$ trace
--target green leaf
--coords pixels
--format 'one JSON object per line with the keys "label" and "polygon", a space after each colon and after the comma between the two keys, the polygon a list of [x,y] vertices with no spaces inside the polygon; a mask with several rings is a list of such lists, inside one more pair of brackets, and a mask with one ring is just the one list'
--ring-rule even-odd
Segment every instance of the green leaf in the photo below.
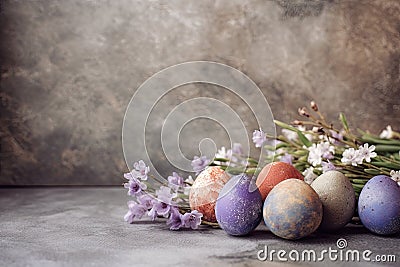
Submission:
{"label": "green leaf", "polygon": [[281,142],[283,143],[280,143],[276,145],[276,149],[279,149],[284,147],[288,147],[288,144]]}
{"label": "green leaf", "polygon": [[304,149],[301,149],[297,150],[292,153],[289,153],[295,156],[299,156],[298,157],[307,155],[308,153],[308,151]]}
{"label": "green leaf", "polygon": [[375,147],[375,151],[380,152],[396,152],[400,151],[400,146],[392,145],[376,145]]}
{"label": "green leaf", "polygon": [[367,183],[369,181],[366,179],[352,179],[352,183],[356,184],[360,184],[363,185]]}
{"label": "green leaf", "polygon": [[393,169],[398,170],[400,169],[400,163],[396,164],[398,163],[386,162],[376,162],[374,161],[370,163],[373,165],[379,167],[385,167],[389,169]]}
{"label": "green leaf", "polygon": [[306,164],[306,162],[298,162],[294,164],[294,166],[297,170],[298,169],[305,166]]}
{"label": "green leaf", "polygon": [[362,176],[362,175],[355,173],[345,173],[345,176],[351,178],[355,177],[356,178]]}
{"label": "green leaf", "polygon": [[276,150],[276,146],[265,145],[264,148],[267,150],[271,151],[275,151]]}
{"label": "green leaf", "polygon": [[296,131],[300,141],[307,147],[310,147],[312,144],[312,142],[305,137],[303,133],[299,130]]}
{"label": "green leaf", "polygon": [[308,159],[307,155],[305,156],[303,156],[298,159],[298,162],[307,162],[307,157]]}
{"label": "green leaf", "polygon": [[382,173],[378,170],[374,169],[364,169],[364,172],[370,174],[374,175],[378,175]]}
{"label": "green leaf", "polygon": [[360,193],[364,186],[365,185],[356,184],[352,184],[353,188],[355,191],[356,192]]}
{"label": "green leaf", "polygon": [[282,128],[292,131],[297,132],[298,130],[298,129],[294,127],[280,121],[276,120],[274,120],[275,124],[281,127]]}
{"label": "green leaf", "polygon": [[340,113],[339,118],[342,123],[343,126],[346,131],[349,131],[349,128],[346,117],[345,116],[343,113]]}
{"label": "green leaf", "polygon": [[292,126],[277,120],[274,120],[275,124],[281,127],[282,128],[295,132],[296,132],[298,136],[300,141],[307,147],[310,147],[312,144],[304,135],[300,130]]}
{"label": "green leaf", "polygon": [[228,162],[231,160],[224,158],[214,158],[214,161],[223,162]]}
{"label": "green leaf", "polygon": [[366,134],[365,134],[361,137],[361,141],[364,143],[375,144],[385,145],[389,145],[400,146],[400,141],[392,139],[384,139],[376,138],[370,135]]}
{"label": "green leaf", "polygon": [[247,160],[249,163],[258,164],[258,161],[252,158],[247,158]]}

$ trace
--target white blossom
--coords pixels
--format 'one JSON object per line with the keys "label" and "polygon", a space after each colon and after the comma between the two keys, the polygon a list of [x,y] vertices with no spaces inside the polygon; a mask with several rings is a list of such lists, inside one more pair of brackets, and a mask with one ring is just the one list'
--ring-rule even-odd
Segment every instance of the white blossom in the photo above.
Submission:
{"label": "white blossom", "polygon": [[316,144],[312,144],[312,146],[308,148],[309,152],[308,158],[308,162],[314,166],[318,166],[322,163],[322,159],[333,159],[335,151],[335,148],[328,142],[321,142],[323,143]]}
{"label": "white blossom", "polygon": [[359,147],[359,156],[364,160],[367,162],[371,162],[371,158],[373,158],[377,156],[377,154],[375,151],[374,153],[375,147],[376,146],[372,145],[370,147],[368,143],[363,144],[365,145]]}
{"label": "white blossom", "polygon": [[400,185],[400,170],[397,171],[393,170],[390,172],[391,178],[391,179],[398,183],[399,187]]}
{"label": "white blossom", "polygon": [[360,156],[359,150],[355,150],[354,148],[348,148],[350,149],[346,149],[342,154],[342,157],[341,162],[346,164],[350,164],[354,166],[357,166],[357,164],[362,164],[363,159]]}
{"label": "white blossom", "polygon": [[216,158],[227,158],[228,156],[228,152],[224,146],[222,146],[215,155]]}
{"label": "white blossom", "polygon": [[382,131],[379,137],[384,139],[388,139],[393,138],[393,131],[391,126],[389,125],[388,125],[385,130]]}
{"label": "white blossom", "polygon": [[305,169],[302,173],[304,176],[304,181],[309,184],[311,184],[318,176],[312,171],[314,171],[314,167],[310,166],[309,168]]}
{"label": "white blossom", "polygon": [[187,179],[186,178],[185,183],[192,184],[194,183],[194,181],[191,175],[189,175]]}
{"label": "white blossom", "polygon": [[322,154],[317,144],[312,144],[312,146],[308,148],[309,152],[308,158],[308,162],[314,166],[320,165],[322,161]]}
{"label": "white blossom", "polygon": [[253,135],[252,140],[255,145],[255,147],[262,147],[265,142],[267,141],[266,134],[261,129],[259,130],[255,130],[253,133]]}
{"label": "white blossom", "polygon": [[367,162],[371,162],[371,158],[373,158],[377,156],[377,152],[374,152],[375,148],[374,144],[370,146],[368,145],[370,144],[366,143],[362,146],[361,145],[357,151],[353,148],[351,148],[347,149],[343,152],[341,162],[347,164],[352,164],[353,166],[357,166],[358,164],[362,164],[364,160]]}
{"label": "white blossom", "polygon": [[297,132],[286,129],[282,129],[282,133],[284,137],[285,136],[287,140],[292,141],[294,141],[298,139],[298,137]]}

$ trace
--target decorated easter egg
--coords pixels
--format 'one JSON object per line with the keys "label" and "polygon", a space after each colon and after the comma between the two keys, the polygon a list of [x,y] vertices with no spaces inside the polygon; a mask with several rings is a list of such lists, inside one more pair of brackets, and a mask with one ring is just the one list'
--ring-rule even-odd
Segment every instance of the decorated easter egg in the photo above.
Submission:
{"label": "decorated easter egg", "polygon": [[259,189],[264,201],[268,194],[278,183],[284,180],[292,178],[296,178],[304,181],[304,178],[300,172],[296,168],[289,164],[284,162],[274,162],[268,164],[262,169],[257,178],[256,183]]}
{"label": "decorated easter egg", "polygon": [[264,220],[266,225],[270,230],[274,234],[285,239],[296,240],[309,235],[315,231],[319,226],[322,220],[323,211],[322,204],[317,193],[312,189],[310,185],[299,179],[287,179],[275,186],[268,195],[264,203],[263,212]]}
{"label": "decorated easter egg", "polygon": [[195,180],[190,190],[189,197],[189,202],[191,210],[197,210],[203,214],[203,219],[210,222],[216,222],[215,211],[215,204],[218,197],[220,191],[225,184],[230,178],[226,172],[220,168],[216,166],[211,166],[213,167],[208,167],[199,174]]}
{"label": "decorated easter egg", "polygon": [[379,175],[370,179],[364,186],[360,194],[358,204],[358,211],[360,219],[364,226],[374,233],[384,235],[396,234],[400,232],[400,186],[388,176],[383,175]]}
{"label": "decorated easter egg", "polygon": [[217,200],[215,210],[217,220],[222,229],[231,235],[240,236],[248,234],[257,227],[262,219],[262,200],[261,195],[253,179],[243,174],[232,177],[225,185],[222,189]]}
{"label": "decorated easter egg", "polygon": [[320,228],[321,230],[330,231],[338,230],[346,225],[352,218],[354,214],[356,203],[355,192],[348,178],[340,172],[336,171],[328,171],[315,179],[311,185],[311,186],[316,192],[318,194],[323,206],[323,216]]}

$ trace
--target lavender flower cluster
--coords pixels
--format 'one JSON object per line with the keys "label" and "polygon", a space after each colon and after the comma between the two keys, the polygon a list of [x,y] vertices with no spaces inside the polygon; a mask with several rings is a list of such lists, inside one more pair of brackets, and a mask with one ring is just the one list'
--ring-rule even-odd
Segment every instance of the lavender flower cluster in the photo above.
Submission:
{"label": "lavender flower cluster", "polygon": [[188,195],[193,180],[191,176],[185,180],[175,172],[170,176],[168,178],[168,186],[161,186],[156,192],[156,198],[146,192],[147,187],[146,183],[150,170],[149,166],[146,166],[143,160],[134,163],[134,169],[130,172],[123,175],[129,181],[123,186],[128,189],[128,195],[136,198],[132,201],[128,201],[128,210],[123,219],[129,223],[133,223],[135,219],[140,219],[145,215],[150,217],[153,221],[158,217],[168,218],[167,223],[171,230],[177,230],[181,228],[186,228],[197,229],[201,222],[202,214],[195,210],[181,214],[177,204],[183,200],[178,197],[178,192],[183,191],[184,195]]}

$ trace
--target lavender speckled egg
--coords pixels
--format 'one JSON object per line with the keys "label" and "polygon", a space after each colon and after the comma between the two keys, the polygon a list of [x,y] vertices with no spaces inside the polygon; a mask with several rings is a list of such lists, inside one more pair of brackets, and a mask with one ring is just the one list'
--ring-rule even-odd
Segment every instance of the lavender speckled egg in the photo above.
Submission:
{"label": "lavender speckled egg", "polygon": [[388,176],[383,175],[379,175],[370,179],[364,186],[359,196],[358,211],[360,219],[364,226],[371,231],[377,234],[386,235],[395,234],[400,232],[400,186]]}
{"label": "lavender speckled egg", "polygon": [[222,229],[226,231],[229,235],[240,236],[248,234],[258,226],[262,219],[262,197],[253,179],[243,174],[231,178],[222,189],[217,200],[215,210],[217,220]]}
{"label": "lavender speckled egg", "polygon": [[317,193],[323,205],[323,218],[320,227],[321,230],[328,231],[334,231],[344,227],[352,218],[354,214],[356,205],[356,199],[353,187],[349,180],[345,175],[338,171],[329,171],[317,177],[312,183],[311,186]]}
{"label": "lavender speckled egg", "polygon": [[309,235],[315,231],[319,226],[322,220],[323,209],[322,204],[317,193],[308,184],[301,180],[297,179],[288,179],[279,183],[271,190],[266,199],[264,204],[263,213],[265,223],[272,233],[285,239],[296,240]]}
{"label": "lavender speckled egg", "polygon": [[211,166],[213,167],[208,167],[199,174],[195,180],[191,188],[189,196],[189,203],[192,210],[197,210],[203,214],[203,219],[210,222],[216,222],[215,213],[215,204],[218,197],[219,193],[222,188],[230,178],[228,174],[223,170],[216,166]]}

